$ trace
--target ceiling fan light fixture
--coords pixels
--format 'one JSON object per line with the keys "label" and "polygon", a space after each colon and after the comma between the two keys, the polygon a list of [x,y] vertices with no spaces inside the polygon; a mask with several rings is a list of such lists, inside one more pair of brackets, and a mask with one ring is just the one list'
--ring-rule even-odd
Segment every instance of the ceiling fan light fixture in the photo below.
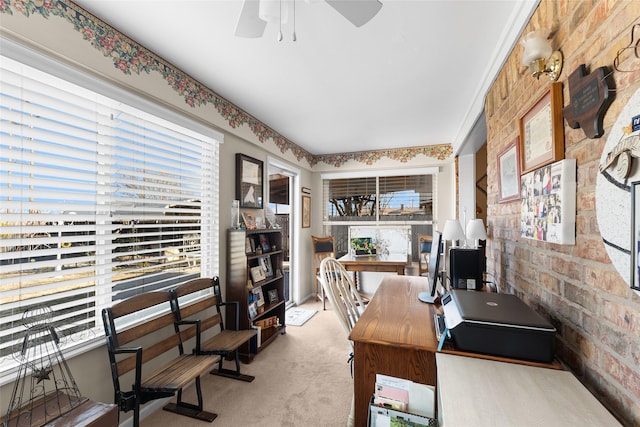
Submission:
{"label": "ceiling fan light fixture", "polygon": [[288,17],[286,4],[282,5],[280,0],[259,0],[259,6],[258,15],[260,19],[266,22],[273,23],[281,22],[282,23],[286,23]]}

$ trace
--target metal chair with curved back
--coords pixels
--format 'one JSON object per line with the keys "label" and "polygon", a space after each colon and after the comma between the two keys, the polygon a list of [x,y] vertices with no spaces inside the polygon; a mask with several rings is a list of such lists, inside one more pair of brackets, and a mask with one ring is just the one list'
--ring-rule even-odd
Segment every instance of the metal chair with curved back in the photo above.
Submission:
{"label": "metal chair with curved back", "polygon": [[[334,257],[329,257],[322,260],[320,267],[320,273],[319,277],[325,294],[335,312],[348,337],[352,329],[360,317],[366,307],[366,303],[357,290],[351,278],[351,276],[342,265]],[[355,411],[354,402],[352,399],[351,410],[348,421],[349,426],[353,425]],[[349,341],[351,348],[351,352],[349,356],[349,362],[353,364],[353,342]],[[353,377],[353,366],[351,366],[352,370]]]}
{"label": "metal chair with curved back", "polygon": [[335,258],[335,240],[334,236],[320,237],[312,236],[312,247],[315,277],[315,300],[318,301],[322,298],[323,304],[323,309],[326,309],[326,302],[323,293],[323,289],[319,281],[320,267],[322,260],[328,257]]}

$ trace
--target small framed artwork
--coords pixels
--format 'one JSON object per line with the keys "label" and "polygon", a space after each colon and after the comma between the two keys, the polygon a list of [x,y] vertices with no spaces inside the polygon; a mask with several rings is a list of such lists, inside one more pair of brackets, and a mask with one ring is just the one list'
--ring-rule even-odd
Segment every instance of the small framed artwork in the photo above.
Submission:
{"label": "small framed artwork", "polygon": [[265,272],[262,266],[258,265],[260,266],[251,267],[250,271],[251,277],[254,283],[257,282],[261,281],[266,279]]}
{"label": "small framed artwork", "polygon": [[564,131],[562,109],[563,105],[562,94],[562,83],[556,82],[551,84],[549,90],[519,119],[520,141],[521,173],[524,174],[551,163],[564,159]]}
{"label": "small framed artwork", "polygon": [[269,256],[264,256],[266,257],[262,257],[258,260],[263,270],[266,277],[272,277],[274,274],[270,258]]}
{"label": "small framed artwork", "polygon": [[518,138],[516,137],[503,151],[498,154],[497,161],[498,181],[499,187],[498,202],[502,203],[520,199],[520,162]]}
{"label": "small framed artwork", "polygon": [[253,289],[253,293],[255,297],[255,301],[257,302],[257,306],[260,307],[264,306],[265,302],[263,292],[261,287],[260,287]]}
{"label": "small framed artwork", "polygon": [[243,212],[241,213],[243,220],[245,224],[246,229],[251,230],[257,229],[257,224],[254,215],[250,212]]}
{"label": "small framed artwork", "polygon": [[251,303],[248,305],[250,319],[256,317],[258,313],[257,306],[257,302],[255,301]]}
{"label": "small framed artwork", "polygon": [[311,198],[312,197],[303,195],[302,198],[302,228],[308,228],[310,227],[311,217]]}
{"label": "small framed artwork", "polygon": [[279,299],[278,297],[278,293],[277,289],[271,289],[267,291],[269,302],[269,304],[277,303]]}
{"label": "small framed artwork", "polygon": [[261,246],[263,252],[267,252],[271,250],[271,248],[267,235],[263,234],[260,234],[259,236],[259,240],[260,248]]}
{"label": "small framed artwork", "polygon": [[263,209],[263,162],[254,158],[245,155],[237,152],[236,157],[236,198],[240,203],[240,208],[252,208]]}
{"label": "small framed artwork", "polygon": [[631,184],[631,196],[632,224],[631,229],[632,233],[631,238],[631,276],[630,285],[632,289],[640,290],[640,181],[636,181]]}

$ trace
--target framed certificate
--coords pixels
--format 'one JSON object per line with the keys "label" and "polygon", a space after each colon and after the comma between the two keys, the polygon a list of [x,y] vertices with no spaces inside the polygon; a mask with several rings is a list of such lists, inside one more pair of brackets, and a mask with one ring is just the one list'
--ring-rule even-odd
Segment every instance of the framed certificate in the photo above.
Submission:
{"label": "framed certificate", "polygon": [[503,151],[498,154],[497,160],[497,164],[499,191],[498,202],[501,203],[516,200],[520,198],[520,161],[518,140],[517,136]]}
{"label": "framed certificate", "polygon": [[563,103],[562,98],[562,84],[557,82],[551,84],[549,89],[519,120],[521,168],[523,174],[551,163],[564,159],[564,134],[562,110]]}

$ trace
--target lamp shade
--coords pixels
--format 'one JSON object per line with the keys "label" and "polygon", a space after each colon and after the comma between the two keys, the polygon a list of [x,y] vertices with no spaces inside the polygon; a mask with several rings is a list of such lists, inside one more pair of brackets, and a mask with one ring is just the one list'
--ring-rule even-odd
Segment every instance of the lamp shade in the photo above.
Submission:
{"label": "lamp shade", "polygon": [[467,226],[467,238],[474,240],[486,240],[487,236],[485,227],[483,223],[482,219],[472,219]]}
{"label": "lamp shade", "polygon": [[548,29],[540,29],[529,33],[522,39],[521,43],[524,47],[524,52],[522,58],[523,65],[530,66],[531,62],[540,59],[547,59],[554,52],[548,39],[550,32]]}
{"label": "lamp shade", "polygon": [[459,220],[455,219],[451,219],[446,221],[442,236],[444,240],[465,240],[465,235]]}

